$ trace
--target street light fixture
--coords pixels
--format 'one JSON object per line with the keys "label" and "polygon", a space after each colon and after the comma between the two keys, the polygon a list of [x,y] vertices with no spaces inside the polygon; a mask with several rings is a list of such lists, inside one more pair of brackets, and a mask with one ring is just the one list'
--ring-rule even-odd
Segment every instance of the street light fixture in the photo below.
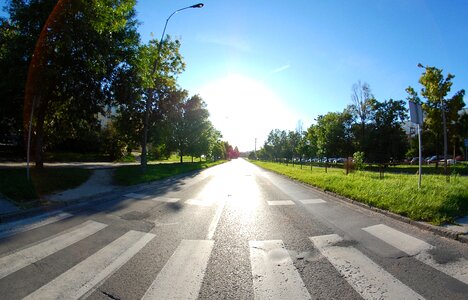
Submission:
{"label": "street light fixture", "polygon": [[[144,171],[147,165],[147,141],[149,125],[149,112],[151,108],[151,104],[153,99],[153,93],[152,89],[148,89],[148,94],[146,102],[146,106],[144,120],[144,138],[142,148],[141,161],[141,165]],[[201,8],[205,5],[202,2],[197,4],[193,5],[182,8],[172,12],[166,20],[164,28],[158,45],[157,56],[150,77],[153,77],[158,67],[160,60],[160,53],[167,25],[172,16],[180,11],[192,8]]]}

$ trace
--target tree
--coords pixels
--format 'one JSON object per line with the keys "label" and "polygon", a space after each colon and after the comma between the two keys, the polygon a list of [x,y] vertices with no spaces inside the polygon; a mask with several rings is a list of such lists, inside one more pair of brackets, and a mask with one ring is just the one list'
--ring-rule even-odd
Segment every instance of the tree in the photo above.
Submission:
{"label": "tree", "polygon": [[374,101],[372,107],[373,114],[370,125],[369,136],[373,143],[372,150],[366,153],[367,159],[372,162],[383,163],[404,158],[408,145],[405,133],[402,127],[402,123],[407,119],[407,112],[404,101],[391,99],[383,102]]}
{"label": "tree", "polygon": [[28,69],[37,39],[44,23],[52,10],[56,2],[55,0],[45,1],[31,1],[27,4],[23,1],[17,0],[13,0],[8,2],[3,10],[9,15],[8,19],[0,18],[0,72],[2,76],[0,83],[0,141],[6,143],[23,144],[23,111],[25,88]]}
{"label": "tree", "polygon": [[90,2],[84,0],[64,1],[42,1],[36,0],[26,1],[16,0],[9,3],[7,10],[10,15],[10,22],[18,31],[19,39],[25,40],[28,47],[23,53],[29,66],[27,74],[23,111],[24,120],[28,121],[34,107],[34,138],[36,167],[43,167],[43,152],[49,138],[53,136],[55,144],[61,142],[66,138],[78,138],[88,131],[99,128],[98,116],[105,113],[106,108],[115,100],[111,92],[115,74],[127,65],[127,59],[132,55],[139,38],[136,28],[134,0],[98,0]]}
{"label": "tree", "polygon": [[351,96],[352,102],[348,109],[355,119],[359,125],[359,130],[356,130],[355,134],[357,138],[358,143],[357,144],[358,148],[362,151],[367,148],[366,135],[366,125],[372,112],[372,104],[374,100],[374,97],[371,91],[369,84],[359,81],[352,86],[352,92]]}
{"label": "tree", "polygon": [[147,98],[150,102],[148,138],[147,143],[154,149],[163,147],[169,152],[171,147],[168,137],[171,131],[169,118],[177,119],[174,115],[180,108],[180,103],[186,95],[181,95],[175,78],[184,70],[185,65],[179,51],[181,45],[177,40],[173,41],[169,36],[161,44],[159,68],[152,74],[154,63],[158,55],[159,41],[151,40],[146,44],[140,44],[137,48],[135,55],[131,58],[127,69],[117,74],[114,94],[118,96],[117,107],[117,116],[118,130],[122,135],[129,146],[134,147],[138,145],[143,146],[144,120]]}
{"label": "tree", "polygon": [[346,157],[351,153],[353,153],[351,135],[351,128],[352,116],[346,110],[341,113],[328,113],[322,116],[318,116],[317,120],[317,124],[312,127],[314,139],[315,137],[317,148],[317,154],[322,157],[328,157],[332,156]]}
{"label": "tree", "polygon": [[[460,112],[465,105],[463,99],[465,92],[464,90],[457,91],[452,97],[447,98],[448,93],[451,91],[452,81],[455,76],[449,73],[446,77],[442,74],[443,70],[435,67],[418,65],[425,69],[418,82],[422,85],[421,94],[427,101],[422,104],[425,114],[424,129],[430,133],[430,137],[434,139],[433,143],[435,152],[439,152],[442,147],[444,148],[444,157],[447,157],[448,138],[452,144],[454,155],[460,150],[456,150],[461,146],[462,137],[462,121]],[[412,87],[407,87],[407,91],[409,95],[409,99],[419,99],[417,94]],[[424,136],[426,146],[429,140]],[[444,123],[446,128],[444,129]]]}

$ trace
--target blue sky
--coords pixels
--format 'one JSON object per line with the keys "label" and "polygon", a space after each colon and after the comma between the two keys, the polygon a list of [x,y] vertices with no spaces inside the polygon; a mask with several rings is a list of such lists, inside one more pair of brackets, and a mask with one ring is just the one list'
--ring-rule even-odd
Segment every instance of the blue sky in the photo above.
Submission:
{"label": "blue sky", "polygon": [[[419,90],[418,78],[422,72],[416,64],[436,66],[456,75],[452,91],[468,87],[468,1],[461,0],[443,1],[410,0],[294,1],[238,0],[232,1],[208,0],[202,9],[191,9],[172,16],[166,32],[182,41],[181,51],[187,63],[186,71],[179,78],[180,85],[192,94],[200,93],[207,103],[216,127],[222,130],[225,138],[242,150],[253,149],[255,136],[262,143],[270,128],[293,129],[300,118],[307,128],[318,115],[333,111],[342,111],[350,102],[351,86],[359,80],[369,83],[376,98],[381,101],[388,99],[406,99],[405,87],[411,85]],[[175,0],[140,0],[137,5],[138,18],[141,22],[140,31],[144,41],[149,40],[151,32],[159,39],[166,18],[174,10],[197,3],[196,1]]]}

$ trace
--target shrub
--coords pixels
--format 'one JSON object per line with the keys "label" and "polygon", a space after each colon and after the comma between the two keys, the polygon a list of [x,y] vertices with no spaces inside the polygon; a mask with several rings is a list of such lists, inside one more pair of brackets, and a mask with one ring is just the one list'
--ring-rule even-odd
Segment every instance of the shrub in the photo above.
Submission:
{"label": "shrub", "polygon": [[359,170],[363,170],[364,166],[364,152],[358,151],[353,154],[353,157],[355,169]]}

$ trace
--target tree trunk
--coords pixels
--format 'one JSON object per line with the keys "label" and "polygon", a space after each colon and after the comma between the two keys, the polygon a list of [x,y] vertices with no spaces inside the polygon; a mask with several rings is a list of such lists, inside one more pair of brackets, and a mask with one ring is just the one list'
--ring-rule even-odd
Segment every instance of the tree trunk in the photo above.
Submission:
{"label": "tree trunk", "polygon": [[183,154],[181,150],[180,153],[180,163],[183,163]]}
{"label": "tree trunk", "polygon": [[41,102],[43,103],[39,103],[39,107],[37,115],[37,117],[35,143],[35,168],[42,169],[44,166],[43,148],[44,136],[44,126],[45,116],[47,109],[48,103],[47,101]]}

